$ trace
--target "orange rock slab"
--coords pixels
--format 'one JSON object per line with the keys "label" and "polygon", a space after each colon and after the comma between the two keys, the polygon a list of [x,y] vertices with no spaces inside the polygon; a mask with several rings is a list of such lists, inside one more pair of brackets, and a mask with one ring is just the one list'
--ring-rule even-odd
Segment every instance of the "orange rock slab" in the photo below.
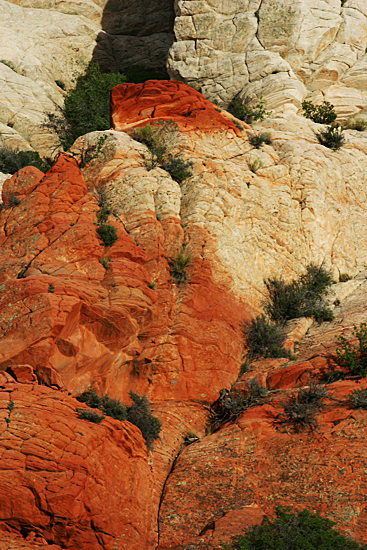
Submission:
{"label": "orange rock slab", "polygon": [[225,117],[216,110],[215,105],[205,99],[203,95],[183,82],[150,80],[140,84],[126,83],[118,85],[111,90],[111,128],[121,131],[125,131],[130,128],[154,123],[156,121],[174,121],[182,132],[194,131],[209,132],[232,130],[235,134],[239,134],[238,129],[230,119]]}

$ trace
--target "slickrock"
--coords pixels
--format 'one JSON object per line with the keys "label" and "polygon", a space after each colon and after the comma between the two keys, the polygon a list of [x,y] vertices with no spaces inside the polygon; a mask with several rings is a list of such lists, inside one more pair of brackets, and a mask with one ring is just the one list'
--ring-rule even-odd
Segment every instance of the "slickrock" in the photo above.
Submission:
{"label": "slickrock", "polygon": [[186,132],[194,130],[205,132],[223,131],[230,129],[239,134],[238,129],[233,122],[218,112],[213,104],[205,99],[202,94],[182,82],[166,81],[157,81],[151,80],[141,84],[124,83],[113,88],[111,92],[111,127],[116,130],[124,131],[132,127],[155,123],[161,121],[174,121],[180,130]]}
{"label": "slickrock", "polygon": [[83,408],[81,404],[66,394],[46,387],[17,384],[8,384],[0,389],[0,454],[1,528],[10,533],[21,533],[28,542],[37,541],[69,548],[116,548],[116,543],[121,548],[141,549],[143,539],[148,549],[152,547],[156,520],[151,514],[149,500],[153,488],[147,452],[139,429],[128,422],[123,423],[107,417],[98,425],[77,418],[76,407]]}

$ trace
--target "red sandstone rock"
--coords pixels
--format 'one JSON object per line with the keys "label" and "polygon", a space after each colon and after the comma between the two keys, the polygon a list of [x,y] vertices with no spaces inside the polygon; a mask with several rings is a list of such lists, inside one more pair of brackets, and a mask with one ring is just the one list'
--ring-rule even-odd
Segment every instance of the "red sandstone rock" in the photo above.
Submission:
{"label": "red sandstone rock", "polygon": [[[67,548],[112,549],[117,547],[130,549],[153,548],[156,519],[151,513],[152,478],[146,448],[139,429],[127,422],[122,423],[107,416],[99,425],[78,418],[75,409],[85,407],[65,394],[46,387],[9,384],[0,393],[0,514],[1,529],[16,533],[21,531],[31,541],[43,540]],[[11,400],[14,409],[9,410],[8,405]]]}
{"label": "red sandstone rock", "polygon": [[141,84],[123,83],[111,89],[111,128],[122,131],[133,127],[151,124],[157,121],[173,121],[177,124],[180,131],[196,131],[207,132],[231,130],[238,135],[239,131],[233,122],[216,110],[215,105],[208,101],[199,92],[182,82],[149,80]]}

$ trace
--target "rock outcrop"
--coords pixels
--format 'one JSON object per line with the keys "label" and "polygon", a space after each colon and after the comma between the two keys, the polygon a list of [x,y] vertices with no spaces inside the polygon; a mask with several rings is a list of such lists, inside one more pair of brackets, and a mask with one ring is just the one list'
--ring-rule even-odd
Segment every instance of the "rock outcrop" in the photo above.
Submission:
{"label": "rock outcrop", "polygon": [[[349,409],[347,396],[352,389],[366,387],[365,381],[347,380],[334,383],[336,401],[330,400],[318,418],[320,429],[295,434],[278,420],[282,402],[290,393],[335,369],[336,336],[362,320],[365,312],[366,229],[365,225],[367,141],[363,135],[348,131],[346,144],[337,153],[319,144],[314,133],[321,127],[297,115],[272,118],[253,128],[241,124],[183,84],[172,82],[151,83],[119,86],[112,92],[111,117],[115,129],[79,137],[69,153],[62,153],[47,174],[28,166],[4,182],[0,219],[0,405],[2,409],[0,484],[4,507],[0,530],[11,537],[23,536],[27,544],[46,543],[72,549],[77,545],[94,550],[120,548],[181,548],[187,545],[214,549],[244,527],[273,512],[276,504],[299,504],[332,516],[340,528],[359,540],[367,540],[363,494],[363,413]],[[261,310],[267,276],[291,278],[303,273],[309,263],[323,264],[336,278],[345,273],[354,279],[334,286],[337,318],[326,329],[311,326],[311,319],[289,327],[288,347],[298,353],[297,359],[267,360],[252,364],[250,372],[238,377],[244,353],[243,323]],[[146,395],[162,425],[160,437],[149,453],[137,427],[106,418],[98,427],[76,417],[77,395],[93,385],[96,391],[129,403],[129,390]],[[236,422],[206,436],[209,407],[223,387],[244,390],[253,376],[271,391],[267,404],[247,410]],[[134,140],[134,128],[153,123],[166,150],[165,155],[191,162],[191,175],[179,185],[146,145]],[[115,228],[117,241],[107,246],[96,233],[102,221]],[[271,143],[255,150],[248,138],[264,128],[271,132]],[[172,266],[180,253],[187,258],[186,283],[176,277]]]}

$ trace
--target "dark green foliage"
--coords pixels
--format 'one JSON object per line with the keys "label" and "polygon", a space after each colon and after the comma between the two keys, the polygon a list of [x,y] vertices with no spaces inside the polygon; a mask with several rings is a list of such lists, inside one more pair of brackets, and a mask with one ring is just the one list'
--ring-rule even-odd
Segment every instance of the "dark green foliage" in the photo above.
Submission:
{"label": "dark green foliage", "polygon": [[363,131],[367,130],[367,120],[362,118],[358,118],[348,121],[348,122],[346,126],[347,129],[350,129],[359,131]]}
{"label": "dark green foliage", "polygon": [[103,267],[107,270],[109,265],[110,259],[109,257],[104,257],[100,259],[100,262]]}
{"label": "dark green foliage", "polygon": [[256,148],[260,148],[264,143],[266,144],[270,144],[271,142],[270,132],[264,132],[264,133],[256,134],[250,137],[249,140],[250,144],[254,146]]}
{"label": "dark green foliage", "polygon": [[167,154],[166,158],[160,167],[167,171],[170,175],[177,183],[181,184],[185,179],[189,178],[192,174],[191,168],[193,163],[190,161],[185,161],[179,157],[175,157],[171,154]]}
{"label": "dark green foliage", "polygon": [[338,339],[338,340],[342,347],[336,349],[337,358],[340,365],[348,368],[352,374],[364,377],[367,375],[367,323],[361,323],[359,329],[354,325],[354,335],[358,341],[358,349],[352,346],[342,334]]}
{"label": "dark green foliage", "polygon": [[126,76],[126,82],[140,83],[144,82],[148,80],[171,80],[165,68],[153,68],[145,67],[140,65],[136,65],[124,69],[124,73]]}
{"label": "dark green foliage", "polygon": [[14,194],[13,193],[6,196],[6,199],[9,207],[15,207],[21,204],[21,202],[19,198]]}
{"label": "dark green foliage", "polygon": [[276,507],[276,516],[272,521],[265,517],[260,525],[251,527],[245,535],[237,536],[231,545],[223,545],[224,548],[235,550],[366,550],[367,546],[361,546],[357,543],[350,540],[332,529],[335,523],[330,520],[323,518],[316,513],[312,513],[307,510],[304,510],[298,513],[292,513],[291,508]]}
{"label": "dark green foliage", "polygon": [[[125,76],[119,73],[102,73],[98,63],[91,63],[88,67],[84,75],[79,76],[76,81],[76,86],[66,94],[62,114],[62,116],[66,123],[62,124],[61,120],[55,120],[53,125],[60,138],[62,144],[65,149],[69,149],[76,139],[80,136],[93,131],[100,131],[110,129],[110,90],[115,86],[122,83],[126,80]],[[52,126],[52,118],[50,122]]]}
{"label": "dark green foliage", "polygon": [[116,228],[109,224],[100,224],[96,231],[98,236],[103,242],[105,246],[111,246],[117,239],[117,235]]}
{"label": "dark green foliage", "polygon": [[7,408],[10,414],[14,409],[15,403],[13,402],[15,401],[9,401],[7,407]]}
{"label": "dark green foliage", "polygon": [[97,218],[98,224],[103,224],[107,221],[108,217],[111,212],[109,208],[107,203],[103,203],[100,208],[100,209],[97,213]]}
{"label": "dark green foliage", "polygon": [[160,422],[156,417],[152,416],[149,403],[146,397],[137,395],[130,391],[130,397],[133,403],[132,405],[124,405],[118,400],[111,398],[106,395],[100,398],[92,387],[77,397],[78,401],[84,403],[92,408],[101,410],[106,415],[121,421],[127,420],[138,427],[141,431],[147,445],[148,449],[150,449],[153,441],[158,438],[161,426]]}
{"label": "dark green foliage", "polygon": [[54,293],[54,287],[51,283],[48,288],[48,293]]}
{"label": "dark green foliage", "polygon": [[333,105],[329,102],[325,101],[320,105],[315,105],[309,101],[302,101],[302,107],[305,117],[310,119],[317,123],[326,124],[332,124],[336,120],[337,116]]}
{"label": "dark green foliage", "polygon": [[315,309],[313,313],[313,317],[315,321],[319,324],[321,324],[324,322],[330,322],[334,319],[334,315],[331,309],[330,309],[326,307],[320,307],[319,309]]}
{"label": "dark green foliage", "polygon": [[301,317],[313,317],[319,322],[326,320],[332,320],[332,312],[326,308],[323,302],[323,298],[326,293],[328,288],[333,281],[329,272],[321,266],[320,267],[310,264],[307,268],[306,273],[297,280],[287,283],[281,279],[269,279],[265,282],[268,292],[268,298],[264,306],[266,312],[273,321],[280,324],[285,324],[288,320]]}
{"label": "dark green foliage", "polygon": [[139,428],[146,442],[148,449],[151,449],[153,441],[159,437],[161,426],[159,419],[153,416],[151,412],[148,400],[145,396],[140,396],[130,391],[129,394],[133,404],[127,409],[127,420]]}
{"label": "dark green foliage", "polygon": [[287,402],[281,403],[284,412],[278,415],[278,421],[279,423],[290,425],[296,433],[297,433],[305,429],[315,430],[318,426],[316,415],[323,407],[323,400],[331,397],[330,396],[324,385],[313,384],[312,381],[307,389],[299,390],[297,394],[290,396]]}
{"label": "dark green foliage", "polygon": [[289,357],[289,352],[282,347],[285,337],[285,332],[281,326],[267,321],[265,315],[260,315],[248,322],[244,323],[243,327],[243,331],[248,351],[248,358],[263,357],[267,358],[271,357],[275,358],[280,357]]}
{"label": "dark green foliage", "polygon": [[328,373],[323,377],[323,381],[325,384],[329,384],[339,380],[343,380],[345,377],[346,373],[343,371],[336,370]]}
{"label": "dark green foliage", "polygon": [[219,391],[220,397],[210,406],[209,427],[209,431],[213,432],[218,429],[227,422],[234,422],[247,408],[259,405],[263,403],[263,399],[268,395],[266,388],[261,387],[256,379],[251,379],[249,384],[248,384],[246,392],[233,392],[226,389],[223,389]]}
{"label": "dark green foliage", "polygon": [[83,419],[85,419],[91,422],[99,424],[105,417],[102,415],[93,411],[89,410],[81,409],[77,408],[76,411],[78,415],[78,418]]}
{"label": "dark green foliage", "polygon": [[358,390],[354,390],[349,396],[349,398],[352,404],[353,408],[361,408],[366,410],[367,408],[367,389],[362,389]]}
{"label": "dark green foliage", "polygon": [[43,161],[38,152],[32,151],[13,151],[4,147],[0,147],[0,172],[8,173],[13,174],[22,168],[28,166],[35,166],[43,172],[45,172],[51,167]]}
{"label": "dark green foliage", "polygon": [[327,127],[316,134],[316,136],[320,144],[331,149],[335,151],[342,147],[345,141],[342,128],[338,125],[332,125]]}
{"label": "dark green foliage", "polygon": [[261,97],[257,104],[251,106],[246,103],[241,104],[238,100],[234,99],[228,107],[228,110],[232,115],[248,124],[252,124],[253,122],[260,121],[264,120],[265,117],[270,116],[271,112],[266,111],[266,103]]}
{"label": "dark green foliage", "polygon": [[190,264],[191,260],[191,256],[186,254],[184,247],[182,247],[181,250],[177,256],[169,260],[171,278],[179,284],[185,283],[189,279],[186,271],[186,267]]}

